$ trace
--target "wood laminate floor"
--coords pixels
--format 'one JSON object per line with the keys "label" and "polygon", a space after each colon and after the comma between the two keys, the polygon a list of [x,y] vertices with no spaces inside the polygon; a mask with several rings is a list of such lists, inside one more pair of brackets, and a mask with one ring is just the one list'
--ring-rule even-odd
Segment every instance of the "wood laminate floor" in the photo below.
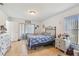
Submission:
{"label": "wood laminate floor", "polygon": [[65,53],[64,53],[57,49],[53,47],[41,47],[36,50],[29,50],[27,51],[26,41],[25,40],[21,40],[21,41],[14,42],[11,44],[11,48],[9,50],[6,54],[6,56],[59,56],[57,55],[65,56]]}
{"label": "wood laminate floor", "polygon": [[66,54],[60,51],[60,50],[53,47],[40,47],[42,48],[38,48],[37,50],[29,50],[28,53],[29,56],[66,56]]}
{"label": "wood laminate floor", "polygon": [[22,41],[12,42],[11,47],[9,50],[8,52],[7,50],[6,56],[23,56],[27,55],[27,51],[26,42],[25,40],[20,40]]}

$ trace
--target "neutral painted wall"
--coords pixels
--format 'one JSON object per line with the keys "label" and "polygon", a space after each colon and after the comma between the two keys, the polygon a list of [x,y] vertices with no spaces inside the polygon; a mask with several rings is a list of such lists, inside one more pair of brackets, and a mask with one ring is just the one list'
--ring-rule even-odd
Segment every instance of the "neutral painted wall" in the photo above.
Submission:
{"label": "neutral painted wall", "polygon": [[7,16],[6,17],[5,13],[3,13],[0,9],[0,25],[5,25],[6,24]]}
{"label": "neutral painted wall", "polygon": [[56,26],[57,32],[56,30],[57,33],[55,34],[64,33],[64,17],[70,16],[73,15],[79,14],[79,5],[77,6],[76,6],[72,8],[58,14],[49,18],[42,22],[45,26]]}
{"label": "neutral painted wall", "polygon": [[[7,29],[9,34],[10,32],[11,36],[11,41],[17,41],[19,37],[19,33],[20,29],[19,27],[21,23],[25,23],[25,19],[18,18],[10,17],[9,16],[7,23]],[[38,24],[40,23],[36,21],[32,21],[31,24],[39,25]],[[35,32],[38,32],[40,30],[35,30]]]}

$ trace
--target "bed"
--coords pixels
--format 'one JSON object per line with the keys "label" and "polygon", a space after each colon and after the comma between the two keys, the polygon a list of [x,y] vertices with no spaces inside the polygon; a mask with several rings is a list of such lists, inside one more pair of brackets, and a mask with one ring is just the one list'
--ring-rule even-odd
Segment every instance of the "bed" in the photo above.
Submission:
{"label": "bed", "polygon": [[[28,41],[28,48],[29,48],[31,49],[34,48],[35,49],[36,47],[38,47],[38,46],[46,46],[46,45],[53,44],[55,42],[56,33],[55,32],[56,32],[56,28],[51,28],[51,29],[47,27],[47,28],[45,28],[45,34],[39,34],[39,35],[29,34],[27,35],[28,40],[27,41]],[[53,34],[51,34],[53,30]],[[47,35],[46,33],[48,33]],[[49,33],[50,32],[50,33]],[[50,35],[49,34],[50,34]],[[54,34],[54,35],[53,35]]]}

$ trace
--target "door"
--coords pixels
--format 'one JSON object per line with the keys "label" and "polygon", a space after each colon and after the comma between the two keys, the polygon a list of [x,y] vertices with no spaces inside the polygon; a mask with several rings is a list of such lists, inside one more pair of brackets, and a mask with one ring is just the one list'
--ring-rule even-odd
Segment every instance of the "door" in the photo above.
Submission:
{"label": "door", "polygon": [[7,31],[11,36],[11,41],[17,41],[18,39],[18,23],[13,21],[6,21],[6,25]]}

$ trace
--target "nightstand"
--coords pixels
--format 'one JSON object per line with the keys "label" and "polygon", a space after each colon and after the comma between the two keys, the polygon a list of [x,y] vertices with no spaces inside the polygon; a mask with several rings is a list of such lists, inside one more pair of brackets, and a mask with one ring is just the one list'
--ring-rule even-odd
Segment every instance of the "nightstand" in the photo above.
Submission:
{"label": "nightstand", "polygon": [[70,40],[60,38],[56,38],[55,41],[55,47],[63,51],[64,52],[66,52],[68,47],[70,46]]}

